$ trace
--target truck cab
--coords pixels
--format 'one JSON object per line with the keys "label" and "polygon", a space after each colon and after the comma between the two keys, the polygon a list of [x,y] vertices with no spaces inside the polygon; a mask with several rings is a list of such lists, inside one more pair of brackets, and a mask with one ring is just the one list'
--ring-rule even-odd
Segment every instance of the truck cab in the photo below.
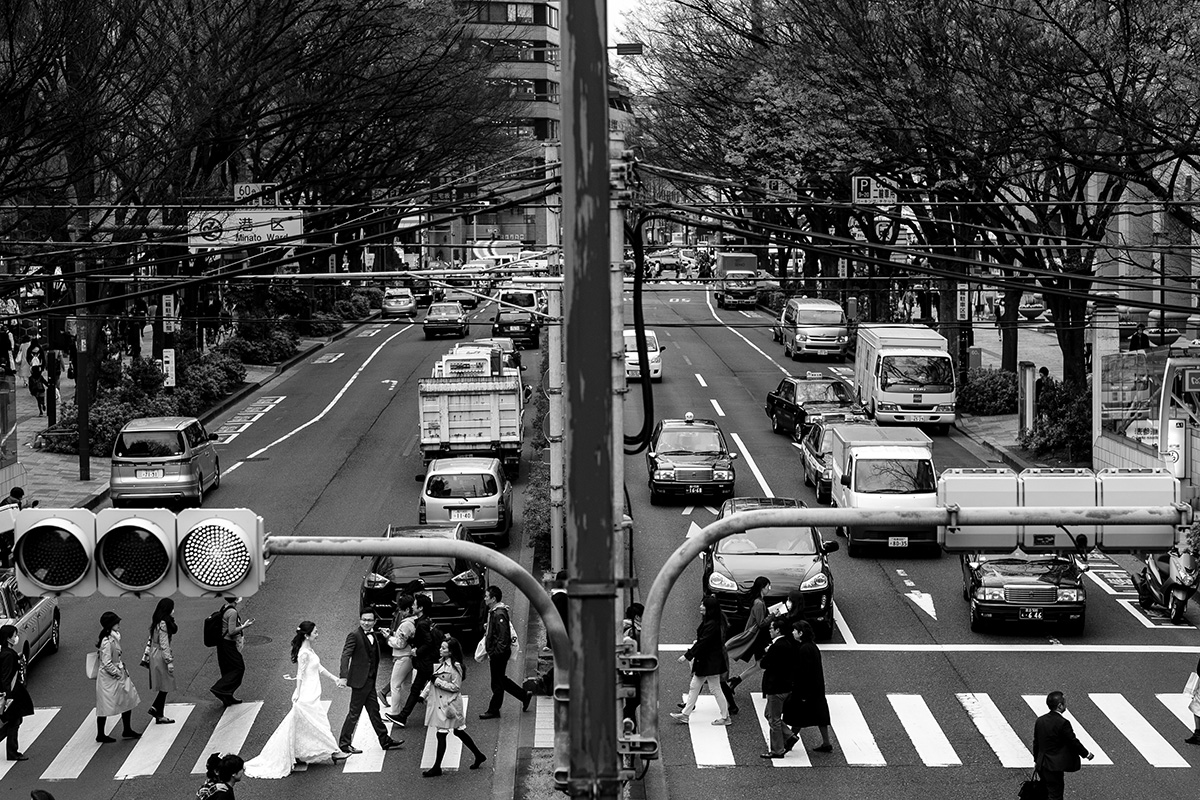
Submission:
{"label": "truck cab", "polygon": [[718,308],[725,308],[756,305],[759,290],[758,281],[758,257],[752,253],[731,253],[717,254],[714,276],[716,283],[714,291],[714,298]]}
{"label": "truck cab", "polygon": [[[937,474],[932,457],[932,441],[917,428],[884,428],[862,425],[845,425],[834,429],[831,462],[831,495],[833,504],[840,508],[885,509],[934,508],[937,504]],[[880,524],[860,524],[838,529],[837,533],[847,537],[847,553],[852,557],[860,556],[866,545],[883,545],[892,550],[928,549],[931,553],[940,554],[936,526],[920,529],[891,527]]]}
{"label": "truck cab", "polygon": [[956,417],[955,371],[944,336],[924,326],[882,325],[864,325],[859,328],[855,360],[855,383],[859,401],[880,424],[888,423],[933,425],[940,433],[946,433]]}

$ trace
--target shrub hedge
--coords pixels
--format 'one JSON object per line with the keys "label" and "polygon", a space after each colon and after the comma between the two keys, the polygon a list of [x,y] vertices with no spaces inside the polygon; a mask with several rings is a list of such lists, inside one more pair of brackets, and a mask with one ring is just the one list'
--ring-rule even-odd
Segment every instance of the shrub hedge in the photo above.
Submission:
{"label": "shrub hedge", "polygon": [[1017,400],[1018,379],[1015,373],[989,368],[976,368],[967,372],[965,381],[958,393],[958,411],[984,416],[1016,413],[1018,409]]}
{"label": "shrub hedge", "polygon": [[1038,417],[1032,428],[1020,432],[1018,441],[1021,447],[1040,455],[1062,451],[1073,461],[1090,461],[1092,453],[1092,393],[1087,383],[1065,384],[1052,380],[1042,390],[1039,400]]}

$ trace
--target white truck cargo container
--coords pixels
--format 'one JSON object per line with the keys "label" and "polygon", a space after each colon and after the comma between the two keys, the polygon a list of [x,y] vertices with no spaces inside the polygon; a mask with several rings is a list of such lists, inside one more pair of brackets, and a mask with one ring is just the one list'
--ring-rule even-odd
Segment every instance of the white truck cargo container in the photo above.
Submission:
{"label": "white truck cargo container", "polygon": [[454,358],[448,355],[442,376],[418,380],[418,406],[422,457],[426,465],[433,459],[460,456],[489,456],[499,458],[510,475],[515,477],[519,471],[526,390],[518,374],[451,374],[456,370],[472,371],[485,366],[491,373],[491,358]]}
{"label": "white truck cargo container", "polygon": [[864,325],[859,328],[855,360],[855,384],[859,401],[879,423],[932,424],[942,433],[946,433],[956,417],[956,394],[954,369],[945,337],[933,330],[921,325]]}
{"label": "white truck cargo container", "polygon": [[[831,459],[833,505],[841,508],[887,509],[934,508],[937,504],[937,476],[932,457],[932,441],[917,428],[882,428],[865,425],[842,425],[834,429]],[[881,544],[893,549],[927,548],[940,555],[936,525],[921,529],[888,527],[883,525],[866,524],[848,527],[838,531],[847,537],[847,553],[853,557],[860,555],[865,544]]]}

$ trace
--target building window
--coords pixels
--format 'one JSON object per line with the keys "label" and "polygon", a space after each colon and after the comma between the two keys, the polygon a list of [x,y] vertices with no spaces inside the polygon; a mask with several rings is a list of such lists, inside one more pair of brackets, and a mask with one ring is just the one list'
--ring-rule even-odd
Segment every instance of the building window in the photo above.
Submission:
{"label": "building window", "polygon": [[508,3],[506,6],[506,21],[511,23],[526,24],[535,24],[534,3]]}

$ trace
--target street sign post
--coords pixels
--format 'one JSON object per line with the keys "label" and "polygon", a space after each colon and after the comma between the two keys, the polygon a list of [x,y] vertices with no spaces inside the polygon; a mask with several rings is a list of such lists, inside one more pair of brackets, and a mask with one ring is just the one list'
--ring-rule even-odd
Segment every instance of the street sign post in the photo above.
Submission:
{"label": "street sign post", "polygon": [[857,176],[852,179],[852,203],[868,205],[895,205],[898,201],[897,195],[894,189],[880,182],[877,178],[866,176]]}
{"label": "street sign post", "polygon": [[251,206],[275,206],[279,205],[277,188],[279,183],[235,183],[233,193],[234,203]]}
{"label": "street sign post", "polygon": [[174,333],[176,329],[175,312],[175,297],[171,294],[164,294],[162,297],[162,324],[164,333]]}
{"label": "street sign post", "polygon": [[161,361],[164,378],[164,386],[173,389],[176,385],[175,348],[163,348]]}
{"label": "street sign post", "polygon": [[212,210],[188,212],[188,246],[209,248],[254,245],[267,245],[276,240],[287,239],[291,245],[304,234],[303,213],[295,209],[248,209],[233,210]]}
{"label": "street sign post", "polygon": [[970,297],[969,299],[970,289],[969,283],[964,282],[957,283],[957,290],[956,319],[959,321],[965,321],[971,319]]}

